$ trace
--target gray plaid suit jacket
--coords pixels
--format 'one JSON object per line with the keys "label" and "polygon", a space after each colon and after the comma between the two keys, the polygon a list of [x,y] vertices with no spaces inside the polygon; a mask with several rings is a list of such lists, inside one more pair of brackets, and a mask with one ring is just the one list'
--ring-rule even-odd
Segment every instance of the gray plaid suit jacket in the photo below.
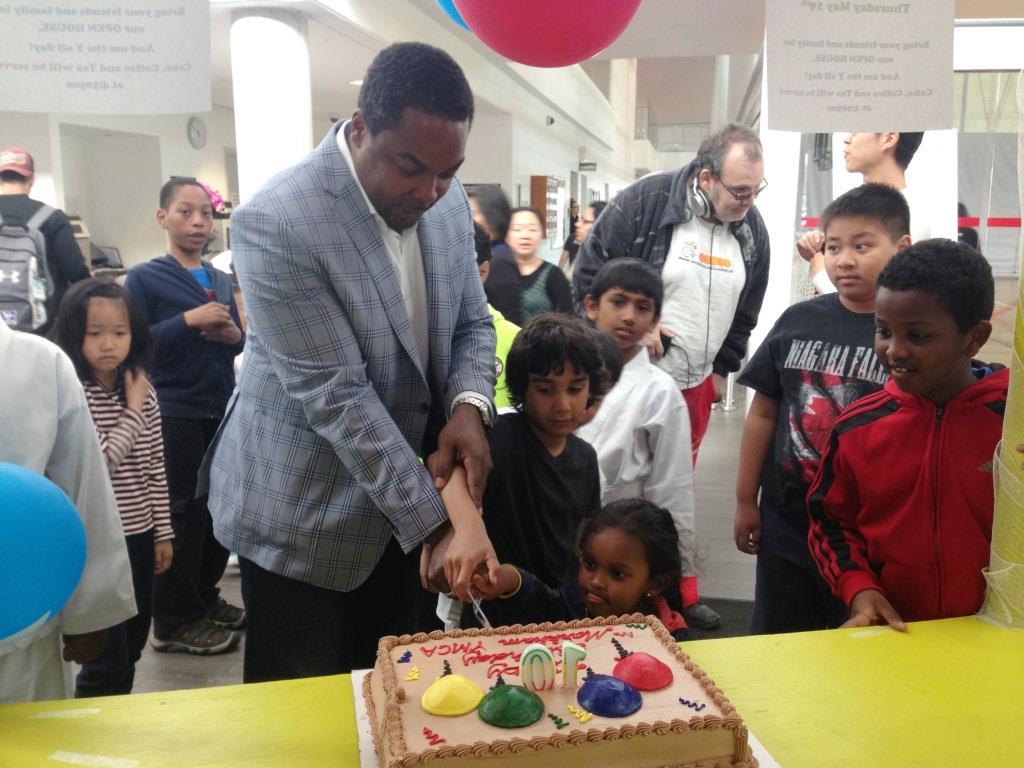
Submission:
{"label": "gray plaid suit jacket", "polygon": [[[453,397],[462,392],[494,393],[495,334],[476,266],[471,219],[464,190],[457,180],[417,225],[427,286],[429,316],[409,319],[394,266],[375,222],[335,141],[340,120],[317,149],[295,166],[276,176],[231,216],[232,254],[250,323],[243,368],[211,458],[209,504],[218,540],[266,570],[323,587],[349,592],[367,579],[393,536],[408,553],[448,516],[419,455],[432,405],[449,415]],[[410,322],[430,324],[430,368],[422,369]]]}

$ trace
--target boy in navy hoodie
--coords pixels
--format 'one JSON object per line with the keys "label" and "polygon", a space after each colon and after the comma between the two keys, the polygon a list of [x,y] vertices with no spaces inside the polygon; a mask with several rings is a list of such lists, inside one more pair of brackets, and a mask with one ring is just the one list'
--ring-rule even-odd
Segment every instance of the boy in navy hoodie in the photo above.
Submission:
{"label": "boy in navy hoodie", "polygon": [[206,449],[214,437],[235,384],[232,359],[243,350],[244,338],[229,278],[201,258],[212,224],[212,207],[205,189],[194,179],[174,178],[162,187],[157,221],[168,233],[169,253],[129,270],[125,286],[148,321],[156,350],[150,378],[157,392],[162,421],[175,552],[171,569],[155,578],[153,648],[162,651],[179,651],[204,655],[227,652],[239,642],[235,630],[245,626],[244,611],[223,601],[216,586],[224,572],[229,552],[214,539],[205,496],[196,499],[197,474]]}

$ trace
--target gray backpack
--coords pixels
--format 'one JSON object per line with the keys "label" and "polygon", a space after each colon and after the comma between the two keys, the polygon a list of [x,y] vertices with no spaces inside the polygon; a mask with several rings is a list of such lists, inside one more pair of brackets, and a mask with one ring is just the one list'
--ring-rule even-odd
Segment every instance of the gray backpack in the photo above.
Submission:
{"label": "gray backpack", "polygon": [[31,332],[42,326],[47,321],[46,300],[53,294],[54,284],[47,267],[45,239],[40,229],[55,209],[43,204],[24,225],[7,224],[0,215],[0,319],[15,330]]}

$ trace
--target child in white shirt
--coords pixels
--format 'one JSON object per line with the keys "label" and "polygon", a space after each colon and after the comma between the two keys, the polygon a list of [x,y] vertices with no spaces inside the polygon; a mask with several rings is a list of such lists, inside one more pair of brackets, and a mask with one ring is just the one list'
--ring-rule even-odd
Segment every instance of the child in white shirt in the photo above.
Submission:
{"label": "child in white shirt", "polygon": [[692,464],[690,458],[690,424],[686,406],[672,377],[651,363],[646,349],[639,340],[659,323],[663,293],[662,277],[649,264],[633,258],[616,258],[606,263],[596,276],[583,303],[589,320],[618,343],[624,365],[618,383],[608,392],[594,418],[577,432],[597,450],[602,483],[602,503],[628,498],[641,498],[669,510],[677,529],[683,577],[678,588],[685,614],[695,607],[714,613],[700,602],[695,563],[695,508]]}
{"label": "child in white shirt", "polygon": [[72,694],[70,661],[82,663],[98,656],[106,645],[106,629],[136,614],[132,577],[124,536],[111,484],[84,393],[71,361],[58,347],[37,336],[13,331],[0,321],[0,369],[5,372],[0,384],[0,461],[12,463],[46,476],[68,495],[80,515],[86,531],[87,557],[77,589],[59,614],[33,632],[0,642],[0,703],[65,698]]}

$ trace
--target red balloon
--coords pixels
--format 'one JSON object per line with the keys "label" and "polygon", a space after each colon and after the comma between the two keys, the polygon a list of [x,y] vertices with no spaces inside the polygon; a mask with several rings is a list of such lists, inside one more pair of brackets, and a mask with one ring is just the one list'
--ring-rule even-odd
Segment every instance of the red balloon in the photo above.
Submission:
{"label": "red balloon", "polygon": [[460,14],[471,30],[489,47],[509,59],[535,67],[564,67],[585,60],[603,50],[616,40],[635,15],[641,0],[614,0],[610,2],[596,2],[592,0],[454,0]]}

